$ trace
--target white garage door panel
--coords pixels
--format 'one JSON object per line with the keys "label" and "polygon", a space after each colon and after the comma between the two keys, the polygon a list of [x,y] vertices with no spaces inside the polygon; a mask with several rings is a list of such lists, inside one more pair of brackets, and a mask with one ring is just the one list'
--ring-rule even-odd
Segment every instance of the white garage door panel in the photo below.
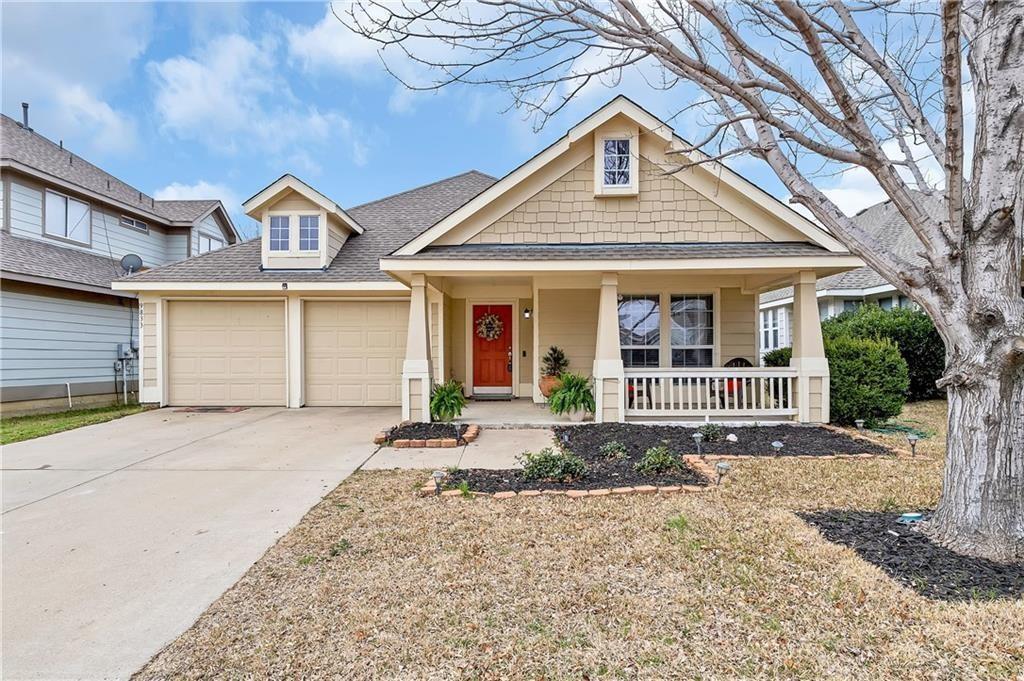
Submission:
{"label": "white garage door panel", "polygon": [[257,301],[170,301],[169,306],[168,339],[168,358],[169,402],[173,405],[285,405],[286,399],[285,309],[283,302]]}
{"label": "white garage door panel", "polygon": [[305,404],[312,406],[391,406],[401,404],[400,380],[405,351],[409,305],[405,302],[372,302],[306,301],[304,305],[305,347]]}

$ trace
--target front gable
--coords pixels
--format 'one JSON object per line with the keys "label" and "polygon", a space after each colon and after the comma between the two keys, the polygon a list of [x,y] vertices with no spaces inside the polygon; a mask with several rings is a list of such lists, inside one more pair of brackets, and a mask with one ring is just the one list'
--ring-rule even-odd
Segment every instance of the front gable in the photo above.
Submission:
{"label": "front gable", "polygon": [[[692,165],[679,171],[679,156],[671,152],[686,145],[669,131],[667,126],[624,97],[618,97],[569,131],[563,138],[396,252],[395,256],[413,256],[428,247],[491,244],[613,244],[802,242],[818,245],[832,252],[847,252],[834,238],[754,185],[716,163]],[[627,151],[619,150],[619,157],[629,168],[632,180],[611,188],[601,180],[606,170],[617,162],[604,150],[608,140],[620,140]]]}

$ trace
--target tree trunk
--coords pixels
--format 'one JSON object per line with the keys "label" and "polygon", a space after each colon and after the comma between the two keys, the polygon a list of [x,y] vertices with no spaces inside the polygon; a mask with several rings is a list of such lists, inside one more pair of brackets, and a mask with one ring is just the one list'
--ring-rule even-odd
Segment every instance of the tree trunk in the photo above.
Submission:
{"label": "tree trunk", "polygon": [[1024,560],[1024,374],[1018,366],[995,361],[970,382],[951,384],[948,389],[948,434],[945,473],[941,498],[935,515],[926,531],[939,543],[958,552],[1004,562]]}

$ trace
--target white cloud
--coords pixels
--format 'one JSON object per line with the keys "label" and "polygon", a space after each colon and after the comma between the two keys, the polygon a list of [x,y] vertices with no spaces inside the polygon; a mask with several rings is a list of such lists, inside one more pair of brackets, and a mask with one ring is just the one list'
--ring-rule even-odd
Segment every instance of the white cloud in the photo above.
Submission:
{"label": "white cloud", "polygon": [[152,32],[153,8],[140,4],[52,3],[4,3],[2,28],[3,57],[2,62],[3,110],[16,115],[22,101],[31,102],[31,124],[42,133],[94,154],[123,153],[134,149],[137,139],[135,122],[127,112],[116,109],[110,103],[110,94],[129,77],[135,62],[148,47]]}
{"label": "white cloud", "polygon": [[352,32],[340,22],[328,5],[324,18],[312,26],[289,25],[286,31],[289,56],[307,72],[328,71],[339,72],[354,78],[364,78],[380,69],[381,64],[378,54],[378,44]]}
{"label": "white cloud", "polygon": [[367,150],[352,122],[340,112],[303,104],[295,97],[287,81],[278,71],[277,42],[268,35],[257,41],[238,35],[227,35],[209,43],[193,56],[178,56],[150,64],[150,73],[156,86],[155,109],[163,130],[179,138],[198,141],[217,151],[232,154],[245,150],[280,157],[296,156],[339,143],[347,147],[352,161],[358,165],[366,162]]}

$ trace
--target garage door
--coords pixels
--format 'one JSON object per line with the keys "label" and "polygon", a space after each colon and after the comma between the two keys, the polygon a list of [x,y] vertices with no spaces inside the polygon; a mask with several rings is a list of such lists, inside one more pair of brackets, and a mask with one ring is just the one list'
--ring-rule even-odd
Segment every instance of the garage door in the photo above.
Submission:
{"label": "garage door", "polygon": [[283,302],[255,301],[171,301],[168,305],[168,376],[169,404],[176,405],[256,406],[286,404],[285,306]]}
{"label": "garage door", "polygon": [[405,351],[409,306],[408,302],[362,302],[306,301],[303,308],[305,360],[305,401],[308,406],[388,406],[401,404],[400,380]]}

